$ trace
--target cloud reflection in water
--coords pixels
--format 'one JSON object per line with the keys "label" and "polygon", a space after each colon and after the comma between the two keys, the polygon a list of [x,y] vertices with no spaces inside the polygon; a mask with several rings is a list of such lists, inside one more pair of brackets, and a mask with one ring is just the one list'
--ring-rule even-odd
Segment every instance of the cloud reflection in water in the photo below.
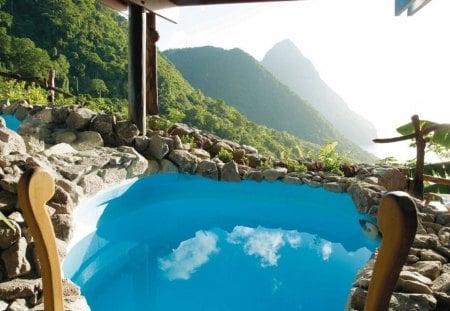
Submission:
{"label": "cloud reflection in water", "polygon": [[[223,243],[227,243],[231,245],[242,246],[242,249],[246,255],[256,257],[260,260],[260,264],[262,268],[277,266],[281,255],[279,254],[281,249],[286,246],[296,249],[302,245],[302,234],[295,230],[270,229],[262,227],[253,228],[242,226],[236,226],[231,233],[225,233]],[[164,272],[168,280],[188,280],[199,268],[207,263],[213,255],[220,252],[218,245],[222,234],[211,231],[196,231],[195,237],[181,242],[177,248],[173,250],[171,254],[158,259],[159,269]],[[315,243],[307,243],[303,246],[308,248],[317,250],[322,260],[328,261],[333,252],[333,246],[331,242],[320,239]],[[308,240],[313,240],[313,235],[306,235]]]}

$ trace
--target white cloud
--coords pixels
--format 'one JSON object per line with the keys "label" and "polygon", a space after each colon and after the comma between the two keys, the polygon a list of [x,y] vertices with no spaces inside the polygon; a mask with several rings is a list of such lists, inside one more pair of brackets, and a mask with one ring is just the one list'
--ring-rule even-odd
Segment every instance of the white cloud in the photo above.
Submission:
{"label": "white cloud", "polygon": [[243,249],[246,254],[251,256],[253,255],[261,258],[261,267],[276,266],[280,257],[278,251],[287,244],[291,247],[296,248],[301,244],[301,237],[299,232],[295,231],[289,231],[278,229],[268,229],[261,227],[255,229],[241,226],[236,226],[228,236],[227,241],[233,244],[243,244]]}
{"label": "white cloud", "polygon": [[333,248],[331,243],[329,242],[325,242],[322,246],[321,248],[322,258],[324,261],[328,261],[333,251]]}
{"label": "white cloud", "polygon": [[186,280],[190,278],[193,273],[200,267],[209,261],[210,257],[219,251],[217,244],[218,239],[217,235],[209,231],[197,231],[195,237],[184,241],[169,255],[158,259],[160,269],[165,272],[168,279],[171,280],[175,280],[179,279]]}

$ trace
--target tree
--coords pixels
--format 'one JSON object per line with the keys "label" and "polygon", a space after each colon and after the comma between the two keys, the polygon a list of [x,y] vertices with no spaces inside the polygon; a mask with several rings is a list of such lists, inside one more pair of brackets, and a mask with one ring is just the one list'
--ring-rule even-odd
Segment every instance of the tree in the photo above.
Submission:
{"label": "tree", "polygon": [[98,96],[96,97],[102,97],[102,94],[108,93],[108,89],[105,83],[102,79],[92,79],[91,81],[90,90]]}

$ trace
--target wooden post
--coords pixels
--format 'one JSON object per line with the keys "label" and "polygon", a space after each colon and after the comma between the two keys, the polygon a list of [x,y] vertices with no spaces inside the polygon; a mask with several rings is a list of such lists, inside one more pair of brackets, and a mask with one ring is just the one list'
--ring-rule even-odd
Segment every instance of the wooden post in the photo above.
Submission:
{"label": "wooden post", "polygon": [[398,281],[399,275],[406,260],[414,240],[418,222],[417,217],[417,213],[414,201],[405,192],[391,192],[384,197],[380,205],[378,212],[378,225],[383,237],[381,246],[379,250],[369,287],[366,301],[364,311],[388,311],[390,299]]}
{"label": "wooden post", "polygon": [[55,103],[55,71],[52,67],[49,72],[48,81],[48,86],[50,90],[49,103],[52,105],[56,104]]}
{"label": "wooden post", "polygon": [[419,199],[423,200],[424,190],[423,180],[424,168],[424,162],[426,142],[427,142],[422,131],[420,127],[420,121],[418,115],[413,115],[411,118],[415,131],[416,149],[416,168],[413,181],[413,187],[412,191],[414,196]]}
{"label": "wooden post", "polygon": [[158,100],[158,91],[157,68],[157,49],[155,44],[159,39],[159,35],[156,29],[156,16],[152,11],[147,14],[147,48],[146,52],[147,52],[146,66],[147,82],[146,105],[147,113],[151,115],[159,115]]}
{"label": "wooden post", "polygon": [[44,298],[44,311],[60,311],[64,310],[63,303],[63,296],[61,274],[61,268],[56,245],[56,240],[53,227],[45,206],[47,202],[51,199],[54,193],[55,185],[52,176],[46,171],[40,168],[35,168],[24,173],[20,179],[18,185],[18,204],[21,209],[32,236],[34,240],[36,252],[40,262],[43,286]]}
{"label": "wooden post", "polygon": [[128,6],[129,10],[129,93],[129,119],[136,124],[142,136],[146,134],[146,14],[144,8],[130,2]]}

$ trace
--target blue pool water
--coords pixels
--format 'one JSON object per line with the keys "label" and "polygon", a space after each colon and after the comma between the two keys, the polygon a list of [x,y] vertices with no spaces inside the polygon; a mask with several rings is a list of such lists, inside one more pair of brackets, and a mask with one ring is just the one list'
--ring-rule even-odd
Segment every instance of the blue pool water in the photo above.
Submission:
{"label": "blue pool water", "polygon": [[349,195],[332,193],[306,186],[261,182],[221,183],[198,177],[179,174],[150,176],[112,190],[83,203],[75,212],[77,227],[74,240],[63,265],[64,274],[79,285],[93,311],[114,310],[247,310],[343,310],[352,283],[357,272],[368,260],[377,243],[364,237],[358,222],[363,216],[357,213]]}
{"label": "blue pool water", "polygon": [[14,115],[5,114],[1,114],[0,116],[4,118],[6,122],[6,127],[16,132],[17,132],[19,128],[22,121],[18,120]]}

